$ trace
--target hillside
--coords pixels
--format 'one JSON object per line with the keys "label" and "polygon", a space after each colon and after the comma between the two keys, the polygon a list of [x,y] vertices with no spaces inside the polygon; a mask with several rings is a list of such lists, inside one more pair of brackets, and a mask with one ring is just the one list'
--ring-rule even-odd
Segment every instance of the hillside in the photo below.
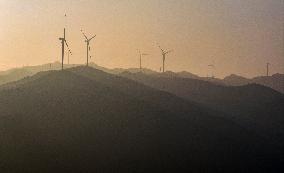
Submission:
{"label": "hillside", "polygon": [[284,74],[278,74],[278,73],[271,76],[261,76],[255,77],[250,79],[246,78],[236,75],[231,75],[224,78],[223,81],[226,85],[233,86],[238,86],[250,84],[254,84],[252,83],[258,84],[269,87],[273,89],[282,93],[284,93]]}
{"label": "hillside", "polygon": [[[61,69],[61,63],[59,62],[53,62],[55,63],[50,63],[41,65],[31,66],[26,66],[19,68],[13,68],[9,70],[4,71],[0,71],[0,85],[6,84],[7,83],[16,81],[36,74],[36,73],[44,71],[59,70]],[[125,69],[119,68],[109,69],[98,65],[90,61],[89,65],[90,67],[98,69],[108,73],[114,74],[118,74],[125,71],[128,71],[133,73],[140,72],[140,68],[133,68]],[[74,67],[81,66],[80,64],[64,64],[64,69],[66,69]],[[158,73],[149,69],[144,68],[143,67],[142,72],[147,74],[151,74]]]}
{"label": "hillside", "polygon": [[266,77],[268,76],[256,77],[251,80],[251,83],[255,83],[263,85],[274,89],[284,94],[284,74],[275,74],[271,76]]}
{"label": "hillside", "polygon": [[238,75],[232,74],[231,75],[224,78],[223,80],[227,85],[232,86],[239,86],[248,84],[250,80],[244,77]]}
{"label": "hillside", "polygon": [[284,126],[283,128],[284,120],[284,95],[269,88],[255,84],[251,84],[242,86],[234,87],[219,85],[209,82],[199,80],[175,77],[168,77],[149,75],[138,73],[135,74],[131,73],[123,73],[120,75],[130,79],[135,80],[148,86],[174,94],[185,99],[199,103],[216,110],[226,113],[224,118],[227,118],[255,132],[260,135],[270,139],[272,141],[281,145],[284,145]]}
{"label": "hillside", "polygon": [[[152,70],[151,69],[143,68],[142,71],[138,68],[127,68],[129,69],[117,68],[111,69],[103,67],[91,62],[89,66],[103,71],[108,73],[115,74],[120,74],[124,72],[137,73],[141,72],[148,75],[153,75],[167,77],[179,77],[183,78],[196,79],[210,82],[216,84],[220,85],[235,86],[240,86],[250,84],[254,84],[254,83],[266,86],[271,88],[284,94],[284,74],[275,74],[271,76],[260,76],[249,79],[238,75],[233,74],[228,76],[223,79],[208,77],[201,77],[186,71],[178,72],[174,72],[168,71],[163,74]],[[61,63],[57,62],[35,66],[28,66],[9,70],[0,72],[0,85],[19,80],[24,78],[35,74],[42,71],[59,70],[61,69]],[[64,68],[70,68],[80,66],[80,64],[64,64]]]}
{"label": "hillside", "polygon": [[4,74],[0,75],[0,85],[8,83],[13,81],[17,81],[18,80],[26,77],[29,76],[33,75],[34,74],[30,71],[25,69],[16,69],[12,70],[13,71],[6,73],[8,74]]}
{"label": "hillside", "polygon": [[263,138],[251,132],[229,120],[222,118],[222,113],[214,111],[196,103],[185,100],[168,93],[151,88],[128,79],[113,75],[92,68],[78,67],[63,71],[54,71],[42,72],[34,76],[26,78],[20,81],[0,86],[0,172],[155,172],[159,171],[168,172],[184,171],[189,172],[210,172],[221,171],[240,172],[245,170],[261,172],[270,170],[275,171],[280,168],[278,149]]}
{"label": "hillside", "polygon": [[[45,71],[56,70],[60,70],[61,68],[61,63],[57,62],[53,63],[50,63],[41,65],[33,66],[26,66],[19,68],[15,68],[5,71],[0,71],[0,85],[6,84],[7,83],[12,82],[34,75],[39,72]],[[65,64],[64,66],[65,68],[69,68],[79,66],[75,64],[70,64],[70,65]]]}

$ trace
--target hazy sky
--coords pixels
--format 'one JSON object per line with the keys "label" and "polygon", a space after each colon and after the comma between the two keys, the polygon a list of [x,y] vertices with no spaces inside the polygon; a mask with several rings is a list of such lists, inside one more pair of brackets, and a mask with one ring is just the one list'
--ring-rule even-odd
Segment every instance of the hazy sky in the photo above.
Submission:
{"label": "hazy sky", "polygon": [[[0,71],[14,66],[31,65],[59,61],[61,57],[61,45],[59,39],[63,34],[63,27],[67,24],[67,40],[74,55],[70,59],[70,63],[85,63],[86,59],[85,44],[80,29],[84,30],[88,36],[98,34],[91,44],[91,50],[92,60],[99,65],[112,68],[117,67],[139,67],[137,48],[152,55],[143,58],[143,66],[156,70],[160,69],[162,59],[160,51],[156,45],[158,42],[164,49],[174,49],[173,53],[169,54],[166,61],[166,69],[174,71],[186,70],[204,76],[211,73],[208,68],[208,64],[214,63],[216,67],[216,74],[219,78],[231,73],[243,75],[248,77],[265,74],[265,63],[270,61],[272,73],[284,73],[284,0],[0,0]],[[68,19],[63,19],[66,12]]]}

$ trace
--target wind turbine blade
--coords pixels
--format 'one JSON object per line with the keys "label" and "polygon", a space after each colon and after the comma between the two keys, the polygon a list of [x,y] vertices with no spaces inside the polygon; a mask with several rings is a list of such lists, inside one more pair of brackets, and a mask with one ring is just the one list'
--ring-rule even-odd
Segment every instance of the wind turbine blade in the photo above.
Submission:
{"label": "wind turbine blade", "polygon": [[84,36],[86,40],[88,40],[87,36],[85,34],[82,30],[83,29],[80,30],[83,35]]}
{"label": "wind turbine blade", "polygon": [[162,52],[163,54],[164,52],[164,51],[157,42],[157,46],[159,47]]}
{"label": "wind turbine blade", "polygon": [[66,40],[64,41],[66,45],[68,48],[69,50],[69,46]]}
{"label": "wind turbine blade", "polygon": [[173,52],[173,50],[170,50],[166,52],[164,53],[167,54]]}
{"label": "wind turbine blade", "polygon": [[66,40],[65,39],[65,43],[67,47],[70,54],[72,55],[72,53]]}
{"label": "wind turbine blade", "polygon": [[68,48],[68,51],[72,57],[72,53]]}
{"label": "wind turbine blade", "polygon": [[90,41],[97,36],[95,35],[88,40]]}

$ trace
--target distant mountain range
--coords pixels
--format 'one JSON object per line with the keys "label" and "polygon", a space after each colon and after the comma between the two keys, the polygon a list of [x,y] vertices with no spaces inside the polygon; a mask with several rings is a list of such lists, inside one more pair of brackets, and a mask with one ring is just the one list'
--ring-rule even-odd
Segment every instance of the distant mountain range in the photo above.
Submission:
{"label": "distant mountain range", "polygon": [[223,81],[226,85],[237,86],[245,85],[248,84],[253,83],[263,85],[272,88],[277,91],[284,93],[284,74],[278,74],[278,73],[271,76],[263,76],[255,77],[251,79],[245,78],[241,76],[234,75],[230,75],[230,76],[224,78]]}
{"label": "distant mountain range", "polygon": [[[153,74],[171,77],[175,76],[176,77],[196,79],[207,81],[221,85],[236,86],[251,84],[258,84],[266,86],[271,88],[284,94],[284,74],[275,74],[271,76],[263,76],[255,77],[250,79],[240,76],[233,74],[222,79],[207,77],[199,77],[199,76],[186,71],[178,72],[172,72],[168,71],[163,74],[149,69],[144,68],[141,73],[148,74]],[[41,71],[56,70],[61,69],[61,65],[58,61],[54,63],[47,64],[36,66],[30,66],[19,68],[9,70],[0,72],[0,85],[3,84],[21,79],[25,77],[33,75]],[[137,68],[133,68],[125,69],[120,68],[110,69],[103,67],[97,65],[93,63],[88,64],[94,68],[113,74],[119,74],[125,72],[125,71],[133,73],[139,73],[141,69]],[[65,64],[64,67],[67,68],[75,67],[81,65],[75,64]]]}
{"label": "distant mountain range", "polygon": [[[242,87],[226,87],[213,84],[209,82],[178,77],[162,77],[157,74],[130,73],[126,72],[117,75],[108,73],[89,67],[75,67],[60,71],[47,71],[0,86],[0,172],[279,172],[283,172],[283,147],[279,142],[283,141],[282,127],[277,127],[283,120],[283,95],[269,88],[257,85],[249,85]],[[278,134],[278,139],[268,138],[267,134]],[[270,129],[270,123],[275,123],[276,127]],[[247,124],[253,124],[257,128],[250,128]],[[242,115],[239,119],[235,120],[237,114]],[[267,132],[261,136],[260,131]],[[277,102],[274,108],[270,105]],[[265,110],[265,114],[257,114]],[[271,111],[269,118],[266,113]],[[258,101],[263,98],[267,101]],[[266,107],[261,106],[266,103]]]}
{"label": "distant mountain range", "polygon": [[274,142],[284,146],[284,138],[279,138],[279,136],[284,136],[284,95],[276,91],[258,84],[251,84],[239,86],[225,86],[206,81],[188,78],[182,78],[174,76],[172,77],[161,75],[148,75],[141,73],[133,73],[125,72],[120,74],[122,76],[146,85],[153,88],[171,93],[182,98],[201,104],[213,109],[226,113],[224,118],[228,118],[241,125]]}

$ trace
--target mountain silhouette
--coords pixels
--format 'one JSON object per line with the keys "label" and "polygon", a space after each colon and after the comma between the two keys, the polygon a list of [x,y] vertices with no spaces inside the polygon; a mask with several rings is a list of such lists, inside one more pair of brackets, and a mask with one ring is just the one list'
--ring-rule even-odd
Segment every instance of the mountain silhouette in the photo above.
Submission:
{"label": "mountain silhouette", "polygon": [[186,100],[169,93],[152,88],[129,79],[103,72],[89,67],[76,67],[61,71],[51,71],[41,72],[33,76],[0,87],[0,172],[162,172],[221,172],[225,171],[234,172],[256,171],[263,172],[281,170],[281,161],[278,148],[270,144],[266,139],[226,118],[225,113],[220,112],[191,101]]}
{"label": "mountain silhouette", "polygon": [[260,135],[272,140],[274,144],[284,145],[284,125],[283,127],[284,119],[284,95],[276,91],[261,85],[252,84],[241,86],[234,86],[234,87],[219,85],[205,81],[187,78],[173,77],[172,78],[168,77],[149,75],[138,73],[123,73],[120,75],[139,82],[151,87],[171,93],[175,95],[204,105],[208,107],[225,113],[225,117],[255,132]]}
{"label": "mountain silhouette", "polygon": [[274,89],[282,93],[284,93],[284,74],[280,74],[278,73],[271,76],[268,76],[256,77],[251,80],[251,83],[255,83],[263,85]]}
{"label": "mountain silhouette", "polygon": [[237,86],[245,85],[254,83],[269,87],[273,89],[282,93],[284,93],[284,75],[278,73],[271,76],[263,76],[255,77],[251,79],[246,78],[236,75],[231,75],[227,77],[225,77],[223,81],[226,85]]}
{"label": "mountain silhouette", "polygon": [[[271,88],[284,94],[284,75],[278,73],[271,76],[263,76],[255,77],[250,79],[237,75],[233,74],[222,79],[209,77],[201,77],[192,73],[185,71],[179,72],[175,72],[167,71],[164,73],[159,73],[150,69],[144,68],[141,71],[140,68],[127,68],[129,69],[117,68],[111,69],[100,66],[90,61],[89,66],[103,71],[108,73],[115,74],[120,74],[124,72],[137,73],[142,73],[150,75],[154,75],[168,77],[180,77],[185,78],[196,79],[206,81],[220,85],[234,86],[238,86],[250,84],[254,84],[254,83],[266,86]],[[20,68],[12,69],[5,71],[0,72],[0,85],[19,80],[26,77],[31,76],[37,73],[42,71],[57,70],[61,70],[61,63],[55,62],[56,63],[51,63],[35,66],[28,66]],[[80,64],[64,64],[64,68],[70,68],[80,66]]]}
{"label": "mountain silhouette", "polygon": [[178,76],[181,77],[186,78],[199,79],[200,77],[199,76],[192,73],[185,71],[181,71],[183,72],[177,72]]}
{"label": "mountain silhouette", "polygon": [[15,69],[11,70],[11,71],[1,75],[0,73],[0,85],[14,81],[16,81],[20,79],[25,78],[25,77],[33,75],[33,73],[28,70],[24,69]]}
{"label": "mountain silhouette", "polygon": [[223,81],[228,85],[234,86],[238,86],[245,85],[249,83],[249,79],[246,78],[238,75],[232,74],[231,75],[224,78]]}
{"label": "mountain silhouette", "polygon": [[[26,66],[19,68],[15,68],[5,71],[0,72],[0,85],[6,84],[7,83],[16,81],[33,75],[37,73],[42,71],[57,70],[61,69],[61,63],[57,62],[53,63],[50,63],[41,65],[33,66]],[[65,65],[67,69],[68,68],[73,67],[79,65]]]}

